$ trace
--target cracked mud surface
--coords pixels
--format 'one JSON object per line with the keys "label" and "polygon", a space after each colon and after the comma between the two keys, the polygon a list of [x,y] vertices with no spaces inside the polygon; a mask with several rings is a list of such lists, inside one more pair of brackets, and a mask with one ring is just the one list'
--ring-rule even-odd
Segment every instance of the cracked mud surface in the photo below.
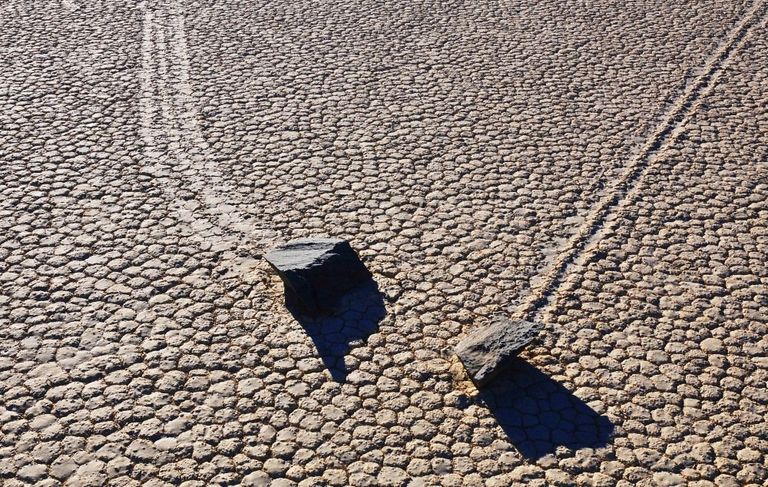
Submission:
{"label": "cracked mud surface", "polygon": [[[1,485],[603,485],[764,485],[768,480],[767,408],[768,94],[766,2],[456,2],[78,2],[6,2],[0,5],[0,462]],[[274,244],[311,234],[348,238],[379,284],[349,296],[338,316],[312,320],[295,317],[281,305],[281,284],[260,256]],[[451,351],[461,336],[497,312],[534,315],[546,325],[542,337],[509,372],[478,392],[465,383]]]}

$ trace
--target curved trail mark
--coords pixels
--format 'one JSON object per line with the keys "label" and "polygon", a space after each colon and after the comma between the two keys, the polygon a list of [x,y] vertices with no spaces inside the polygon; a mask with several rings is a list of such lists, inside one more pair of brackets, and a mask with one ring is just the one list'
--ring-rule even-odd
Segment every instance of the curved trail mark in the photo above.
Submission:
{"label": "curved trail mark", "polygon": [[[252,216],[229,203],[236,195],[236,189],[225,180],[199,125],[200,115],[190,80],[190,64],[186,41],[184,17],[180,2],[176,0],[168,4],[143,2],[138,6],[144,12],[140,85],[141,134],[144,144],[144,172],[156,177],[164,193],[173,200],[173,207],[184,226],[186,236],[223,252],[223,265],[245,278],[256,265],[257,261],[246,256],[258,254],[275,233],[260,227]],[[197,199],[189,199],[188,192],[194,193]]]}
{"label": "curved trail mark", "polygon": [[597,202],[585,217],[585,222],[567,243],[547,270],[539,274],[541,284],[532,290],[512,314],[523,319],[536,320],[550,302],[568,274],[572,273],[572,268],[582,266],[590,249],[614,229],[617,214],[625,210],[637,194],[644,176],[649,168],[658,162],[666,149],[679,138],[688,120],[688,115],[697,109],[706,95],[710,93],[729,62],[734,52],[739,51],[748,41],[752,30],[766,13],[766,3],[762,0],[756,0],[753,5],[719,45],[701,68],[701,74],[689,83],[633,158],[629,162],[623,174],[612,186],[601,200]]}

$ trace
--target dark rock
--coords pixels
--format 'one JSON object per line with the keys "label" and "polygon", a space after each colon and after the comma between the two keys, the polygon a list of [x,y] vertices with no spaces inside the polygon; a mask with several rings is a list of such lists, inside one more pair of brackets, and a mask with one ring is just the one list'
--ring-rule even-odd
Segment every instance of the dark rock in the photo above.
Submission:
{"label": "dark rock", "polygon": [[373,277],[346,240],[335,238],[309,238],[291,241],[277,247],[266,254],[265,258],[277,272],[283,281],[285,290],[285,302],[288,307],[309,315],[320,315],[333,313],[340,298],[347,292]]}
{"label": "dark rock", "polygon": [[482,327],[470,334],[459,343],[455,349],[456,354],[462,362],[470,377],[477,386],[482,386],[491,380],[496,374],[512,364],[514,359],[526,345],[533,341],[542,329],[542,325],[518,319],[498,318],[486,326]]}

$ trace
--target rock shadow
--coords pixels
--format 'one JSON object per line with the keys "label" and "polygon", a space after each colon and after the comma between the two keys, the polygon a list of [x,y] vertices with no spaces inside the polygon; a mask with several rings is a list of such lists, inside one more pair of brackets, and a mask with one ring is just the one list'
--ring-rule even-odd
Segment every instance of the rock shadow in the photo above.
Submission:
{"label": "rock shadow", "polygon": [[510,367],[481,389],[479,397],[488,407],[511,442],[525,458],[534,461],[555,451],[559,445],[575,450],[583,448],[598,448],[606,446],[614,431],[614,426],[608,418],[600,415],[562,385],[521,359],[517,359]]}
{"label": "rock shadow", "polygon": [[345,382],[348,372],[345,362],[345,357],[353,346],[360,345],[373,333],[377,331],[381,320],[387,315],[383,295],[379,290],[376,282],[371,279],[341,296],[333,314],[326,316],[308,316],[303,314],[296,308],[288,307],[293,316],[301,325],[312,339],[321,358],[334,380],[338,382]]}

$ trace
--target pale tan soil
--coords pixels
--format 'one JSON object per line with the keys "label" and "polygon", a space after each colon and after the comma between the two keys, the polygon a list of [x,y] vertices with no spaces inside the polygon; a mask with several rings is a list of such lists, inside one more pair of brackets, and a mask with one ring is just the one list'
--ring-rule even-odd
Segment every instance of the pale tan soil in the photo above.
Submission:
{"label": "pale tan soil", "polygon": [[[13,2],[0,4],[0,482],[5,485],[551,485],[764,485],[768,480],[768,359],[768,229],[768,34],[768,2],[571,2],[241,1],[140,3],[111,1]],[[281,304],[280,284],[259,256],[276,242],[312,234],[348,237],[374,274],[383,296],[351,295],[339,317],[298,322]],[[543,338],[523,354],[524,360],[481,391],[469,382],[450,351],[464,333],[498,311],[545,321]]]}

